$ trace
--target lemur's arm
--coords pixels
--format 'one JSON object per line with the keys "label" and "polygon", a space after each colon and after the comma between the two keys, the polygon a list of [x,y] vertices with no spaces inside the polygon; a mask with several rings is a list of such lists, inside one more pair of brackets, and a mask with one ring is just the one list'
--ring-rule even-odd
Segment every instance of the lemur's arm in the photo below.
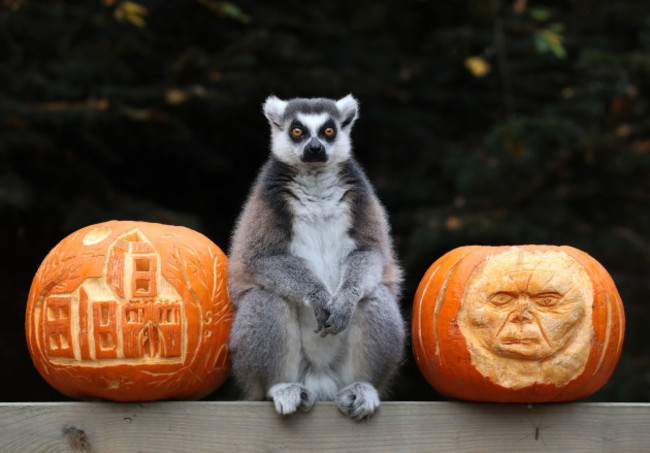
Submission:
{"label": "lemur's arm", "polygon": [[359,300],[367,295],[381,282],[383,267],[383,259],[379,250],[375,248],[358,248],[349,254],[345,262],[342,282],[337,290],[337,293],[344,293],[354,299]]}
{"label": "lemur's arm", "polygon": [[308,299],[329,297],[329,292],[322,283],[308,267],[306,262],[302,258],[288,254],[279,254],[279,255],[260,257],[251,263],[251,270],[258,283],[286,299],[302,302],[306,295]]}
{"label": "lemur's arm", "polygon": [[278,255],[259,257],[251,263],[251,270],[258,283],[289,301],[308,304],[314,311],[319,328],[324,325],[329,313],[324,309],[332,297],[323,283],[309,268],[304,259],[288,254],[278,254]]}
{"label": "lemur's arm", "polygon": [[368,247],[363,247],[355,250],[348,255],[345,262],[342,281],[326,307],[330,314],[323,327],[319,324],[319,330],[323,336],[338,333],[346,328],[359,301],[371,293],[382,280],[383,266],[383,258],[379,249]]}

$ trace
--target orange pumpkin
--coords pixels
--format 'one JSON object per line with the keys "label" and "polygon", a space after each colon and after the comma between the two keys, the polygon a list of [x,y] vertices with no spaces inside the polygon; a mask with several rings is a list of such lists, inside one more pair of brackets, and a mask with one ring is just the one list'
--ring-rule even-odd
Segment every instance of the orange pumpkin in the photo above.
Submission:
{"label": "orange pumpkin", "polygon": [[600,264],[586,253],[568,246],[525,245],[500,247],[470,246],[454,249],[440,258],[428,269],[419,286],[415,297],[412,321],[412,345],[419,369],[430,384],[441,393],[454,398],[476,401],[509,402],[549,402],[574,400],[588,396],[603,386],[611,375],[619,359],[624,335],[624,314],[621,299],[610,276]]}
{"label": "orange pumpkin", "polygon": [[74,398],[137,401],[165,399],[197,399],[213,391],[225,380],[229,373],[228,338],[232,317],[232,311],[227,292],[227,258],[217,246],[203,235],[184,227],[129,221],[111,221],[78,230],[60,242],[47,256],[36,273],[29,295],[25,322],[27,343],[35,366],[48,383],[61,392]]}

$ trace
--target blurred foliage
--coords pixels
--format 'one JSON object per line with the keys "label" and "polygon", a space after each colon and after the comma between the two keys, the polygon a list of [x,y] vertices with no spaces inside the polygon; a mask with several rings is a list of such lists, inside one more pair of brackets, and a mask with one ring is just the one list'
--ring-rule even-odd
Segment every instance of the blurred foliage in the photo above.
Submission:
{"label": "blurred foliage", "polygon": [[[650,308],[650,115],[650,5],[647,0],[554,2],[550,1],[334,1],[311,4],[287,0],[272,2],[195,0],[157,2],[5,0],[0,5],[0,231],[4,261],[0,279],[5,320],[0,338],[1,400],[61,400],[33,370],[24,341],[23,314],[31,279],[44,255],[65,235],[83,226],[110,219],[136,219],[184,225],[201,231],[227,250],[232,227],[256,171],[268,153],[268,129],[260,108],[266,95],[340,97],[351,92],[361,100],[361,117],[354,130],[355,151],[391,214],[396,247],[407,272],[403,309],[407,317],[418,280],[436,258],[457,245],[540,243],[573,245],[593,255],[612,273],[625,304],[628,322],[623,358],[611,382],[591,400],[650,401]],[[437,399],[409,358],[393,396],[397,399]],[[230,398],[235,392],[231,385],[216,392],[214,398]]]}

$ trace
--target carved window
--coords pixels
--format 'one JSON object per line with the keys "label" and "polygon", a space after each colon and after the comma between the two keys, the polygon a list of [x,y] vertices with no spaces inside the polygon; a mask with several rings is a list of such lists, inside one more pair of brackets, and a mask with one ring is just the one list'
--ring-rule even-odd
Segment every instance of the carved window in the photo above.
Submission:
{"label": "carved window", "polygon": [[160,324],[180,324],[180,313],[178,307],[173,306],[171,307],[161,307],[159,310],[159,314]]}
{"label": "carved window", "polygon": [[126,323],[131,324],[140,324],[144,323],[144,307],[137,307],[127,308],[125,312],[125,317]]}
{"label": "carved window", "polygon": [[95,344],[95,353],[97,358],[111,358],[116,357],[117,351],[117,346],[116,342],[117,336],[117,305],[116,301],[99,301],[93,303],[93,317],[94,329],[93,329]]}
{"label": "carved window", "polygon": [[47,350],[49,355],[54,356],[74,357],[74,353],[72,348],[71,315],[71,297],[67,296],[51,296],[46,300],[45,309],[45,320],[44,318]]}
{"label": "carved window", "polygon": [[133,297],[153,297],[157,295],[156,284],[156,259],[155,255],[136,255],[133,257],[132,288]]}

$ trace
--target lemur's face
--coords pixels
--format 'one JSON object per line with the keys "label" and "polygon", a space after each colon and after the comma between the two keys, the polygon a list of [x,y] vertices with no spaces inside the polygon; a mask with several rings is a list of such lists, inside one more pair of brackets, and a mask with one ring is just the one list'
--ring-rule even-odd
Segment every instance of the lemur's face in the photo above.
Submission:
{"label": "lemur's face", "polygon": [[272,128],[272,151],[278,159],[291,165],[337,163],[347,160],[351,154],[350,133],[351,128],[358,114],[358,106],[357,101],[349,95],[337,101],[322,98],[310,99],[297,98],[287,101],[283,101],[274,96],[269,97],[264,104],[264,112]]}

